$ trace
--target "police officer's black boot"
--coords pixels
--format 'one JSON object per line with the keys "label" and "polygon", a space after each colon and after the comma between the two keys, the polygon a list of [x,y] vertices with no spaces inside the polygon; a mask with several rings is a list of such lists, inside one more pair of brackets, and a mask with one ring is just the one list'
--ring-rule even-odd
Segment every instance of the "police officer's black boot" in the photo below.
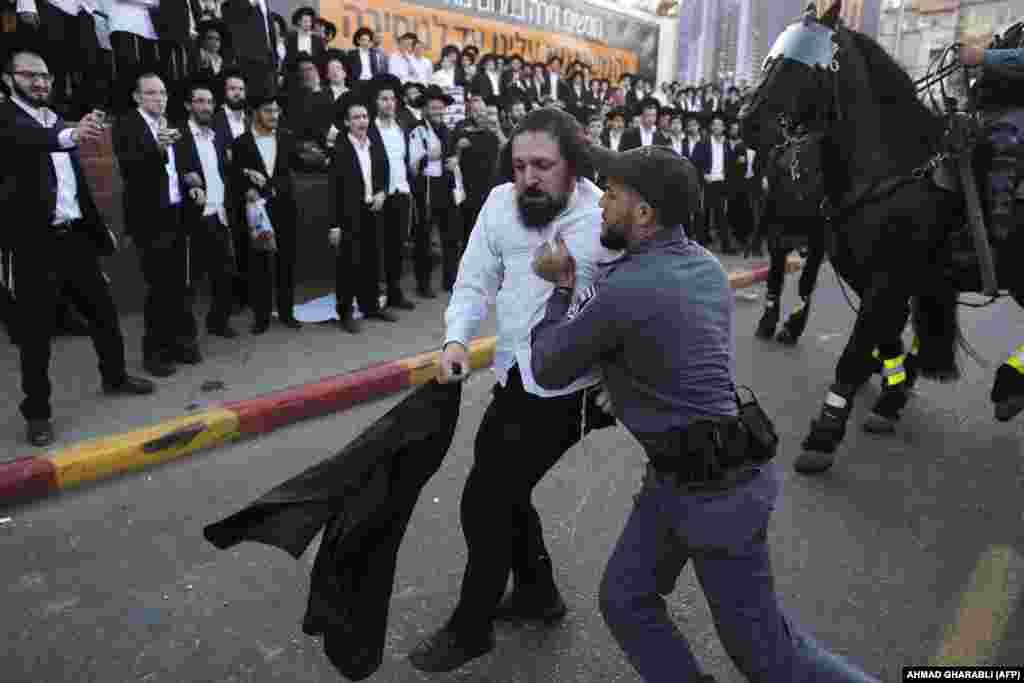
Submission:
{"label": "police officer's black boot", "polygon": [[494,615],[495,620],[513,622],[535,621],[550,624],[561,620],[567,614],[567,607],[554,581],[551,559],[546,555],[536,558],[529,567],[514,571],[515,584],[512,591],[508,593],[496,609]]}
{"label": "police officer's black boot", "polygon": [[806,327],[809,311],[810,295],[803,297],[798,305],[790,314],[784,323],[782,328],[776,338],[778,342],[788,345],[795,345],[804,331]]}
{"label": "police officer's black boot", "polygon": [[764,312],[758,324],[755,334],[759,339],[771,339],[775,334],[776,327],[780,316],[779,302],[777,298],[770,296],[766,298]]}

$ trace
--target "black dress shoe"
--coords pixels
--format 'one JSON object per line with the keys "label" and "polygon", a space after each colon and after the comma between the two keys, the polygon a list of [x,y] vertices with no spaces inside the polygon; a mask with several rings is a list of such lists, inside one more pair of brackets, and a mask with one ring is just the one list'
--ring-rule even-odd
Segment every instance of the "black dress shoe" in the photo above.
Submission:
{"label": "black dress shoe", "polygon": [[513,622],[530,621],[536,621],[550,624],[560,620],[566,616],[567,606],[556,588],[550,587],[544,588],[528,585],[518,585],[505,598],[495,610],[494,616],[496,620]]}
{"label": "black dress shoe", "polygon": [[202,360],[202,356],[197,346],[182,346],[174,349],[170,354],[170,358],[173,362],[194,365],[199,364]]}
{"label": "black dress shoe", "polygon": [[359,322],[350,316],[347,316],[340,319],[338,323],[342,329],[351,334],[358,334],[361,330],[361,326]]}
{"label": "black dress shoe", "polygon": [[414,310],[416,307],[414,303],[403,296],[393,298],[393,300],[389,298],[388,302],[389,306],[404,310]]}
{"label": "black dress shoe", "polygon": [[303,327],[302,323],[297,320],[293,317],[281,317],[280,322],[285,326],[291,329],[297,330]]}
{"label": "black dress shoe", "polygon": [[238,337],[239,333],[228,325],[223,326],[213,327],[208,327],[208,332],[213,335],[229,339],[233,339]]}
{"label": "black dress shoe", "polygon": [[365,318],[379,320],[387,322],[396,322],[400,319],[394,314],[385,310],[378,310],[373,312],[365,314]]}
{"label": "black dress shoe", "polygon": [[251,332],[255,335],[261,335],[265,333],[269,328],[270,324],[269,320],[258,320],[253,323],[251,328]]}
{"label": "black dress shoe", "polygon": [[51,444],[56,440],[51,421],[47,419],[39,420],[28,420],[27,425],[27,439],[30,444],[37,447],[43,447]]}
{"label": "black dress shoe", "polygon": [[422,298],[431,299],[437,298],[437,295],[434,291],[430,286],[422,286],[417,288],[417,295]]}
{"label": "black dress shoe", "polygon": [[103,382],[103,392],[110,395],[144,395],[151,394],[155,391],[155,387],[154,383],[147,379],[126,375],[118,382],[114,383]]}
{"label": "black dress shoe", "polygon": [[455,670],[472,660],[484,655],[494,649],[495,643],[492,631],[484,637],[476,637],[471,640],[463,636],[457,636],[453,631],[443,628],[420,642],[411,652],[408,658],[412,666],[421,671],[428,672],[447,672]]}
{"label": "black dress shoe", "polygon": [[157,377],[167,377],[176,373],[176,369],[172,363],[162,357],[155,356],[144,359],[143,368],[150,374]]}

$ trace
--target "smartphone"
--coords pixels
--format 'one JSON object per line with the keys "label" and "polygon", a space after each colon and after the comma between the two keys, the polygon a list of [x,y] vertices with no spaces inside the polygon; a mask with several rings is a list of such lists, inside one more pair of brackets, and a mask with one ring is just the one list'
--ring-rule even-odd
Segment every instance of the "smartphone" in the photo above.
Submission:
{"label": "smartphone", "polygon": [[98,108],[94,108],[92,112],[94,118],[98,125],[104,128],[109,128],[110,124],[107,120],[107,113],[102,109]]}

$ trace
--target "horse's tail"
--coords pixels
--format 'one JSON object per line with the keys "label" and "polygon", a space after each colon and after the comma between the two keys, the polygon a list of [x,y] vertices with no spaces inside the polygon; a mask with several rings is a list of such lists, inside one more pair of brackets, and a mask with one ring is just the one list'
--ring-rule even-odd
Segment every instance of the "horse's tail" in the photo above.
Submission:
{"label": "horse's tail", "polygon": [[927,378],[942,382],[954,381],[960,378],[960,369],[958,365],[957,349],[964,344],[958,320],[958,309],[957,292],[951,287],[941,293],[914,297],[912,301],[912,325],[919,342],[919,351],[917,355],[916,365],[921,375]]}

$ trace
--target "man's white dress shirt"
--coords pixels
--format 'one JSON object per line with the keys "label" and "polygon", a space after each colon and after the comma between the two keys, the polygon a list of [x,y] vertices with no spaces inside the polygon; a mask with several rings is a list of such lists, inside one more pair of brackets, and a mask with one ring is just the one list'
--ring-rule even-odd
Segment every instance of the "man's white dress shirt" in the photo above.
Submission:
{"label": "man's white dress shirt", "polygon": [[455,86],[455,68],[450,69],[440,69],[436,71],[430,76],[429,81],[425,81],[444,88],[451,88]]}
{"label": "man's white dress shirt", "polygon": [[500,95],[500,73],[496,72],[485,72],[491,84],[494,95]]}
{"label": "man's white dress shirt", "polygon": [[222,105],[225,112],[227,122],[233,139],[236,139],[242,135],[246,129],[245,114],[244,110],[235,111],[224,105]]}
{"label": "man's white dress shirt", "polygon": [[[54,152],[50,155],[54,166],[57,183],[57,196],[52,224],[56,225],[73,220],[81,219],[83,215],[77,198],[78,192],[77,181],[69,152]],[[52,128],[57,122],[57,115],[47,108],[34,108],[17,95],[12,95],[11,99],[27,114],[45,128]],[[58,141],[62,149],[73,149],[75,145],[72,139],[73,128],[67,128],[58,133]]]}
{"label": "man's white dress shirt", "polygon": [[272,133],[268,135],[257,135],[254,130],[253,136],[258,150],[265,165],[265,169],[268,174],[273,174],[275,169],[277,150],[277,141],[276,134]]}
{"label": "man's white dress shirt", "polygon": [[647,129],[640,125],[641,146],[645,147],[653,145],[653,139],[656,128],[653,127],[649,129]]}
{"label": "man's white dress shirt", "polygon": [[611,150],[617,152],[619,151],[622,135],[622,129],[614,129],[609,131],[609,145]]}
{"label": "man's white dress shirt", "polygon": [[190,120],[188,124],[193,135],[205,182],[205,189],[206,201],[203,216],[217,215],[222,225],[227,226],[227,218],[224,206],[225,198],[225,189],[224,180],[221,176],[217,152],[214,141],[215,134],[212,128],[197,125],[194,121]]}
{"label": "man's white dress shirt", "polygon": [[417,83],[426,84],[430,82],[434,69],[433,63],[426,57],[414,58],[413,60],[414,68],[414,74],[412,80]]}
{"label": "man's white dress shirt", "polygon": [[756,154],[756,150],[749,148],[746,151],[746,166],[745,179],[751,179],[754,177],[754,163]]}
{"label": "man's white dress shirt", "polygon": [[393,119],[388,126],[378,118],[375,123],[381,135],[388,157],[390,178],[387,193],[392,194],[396,193],[408,194],[410,190],[407,173],[406,160],[406,138],[400,126]]}
{"label": "man's white dress shirt", "polygon": [[[168,189],[169,203],[172,206],[179,204],[182,200],[178,181],[174,149],[173,145],[168,145],[165,149],[167,160],[165,165],[165,169],[168,176]],[[155,142],[158,141],[159,126],[158,119],[152,117],[139,107],[137,110],[148,126]]]}
{"label": "man's white dress shirt", "polygon": [[544,316],[547,302],[555,286],[536,275],[531,267],[534,250],[557,233],[564,239],[576,262],[576,290],[585,296],[598,274],[598,263],[613,260],[618,254],[600,246],[601,210],[598,205],[602,191],[589,180],[579,179],[566,209],[542,229],[529,229],[522,223],[517,206],[514,183],[506,183],[493,189],[483,206],[468,242],[445,318],[446,327],[445,342],[460,342],[468,348],[488,314],[490,299],[496,295],[498,330],[493,369],[499,383],[506,386],[508,371],[517,363],[526,392],[543,397],[565,395],[597,383],[600,377],[595,369],[564,389],[546,391],[535,382],[531,367],[531,331]]}
{"label": "man's white dress shirt", "polygon": [[681,135],[679,138],[671,137],[669,137],[671,147],[676,153],[682,156],[685,156],[684,143],[684,139]]}
{"label": "man's white dress shirt", "polygon": [[360,80],[371,80],[373,76],[371,66],[371,60],[370,51],[358,47],[357,51],[359,55],[361,66]]}
{"label": "man's white dress shirt", "polygon": [[558,86],[560,78],[558,74],[554,72],[548,72],[548,78],[550,85],[550,96],[558,100],[559,94],[559,88]]}
{"label": "man's white dress shirt", "polygon": [[[390,56],[388,68],[389,73],[399,78],[403,84],[408,81],[415,81],[416,72],[415,63],[415,57],[411,54],[405,54],[400,51]],[[364,70],[368,67],[364,64]]]}
{"label": "man's white dress shirt", "polygon": [[712,136],[709,141],[711,155],[710,182],[721,181],[725,180],[724,155],[725,140],[716,141]]}
{"label": "man's white dress shirt", "polygon": [[309,55],[312,55],[312,34],[301,31],[297,31],[297,51],[300,53],[304,52]]}
{"label": "man's white dress shirt", "polygon": [[159,8],[159,0],[112,0],[110,10],[111,14],[109,18],[110,32],[127,32],[151,40],[157,40],[158,37],[151,17],[150,10]]}
{"label": "man's white dress shirt", "polygon": [[360,141],[349,132],[348,137],[355,150],[363,179],[364,183],[365,197],[365,202],[370,205],[373,201],[372,162],[370,151],[370,140],[368,135],[364,141]]}

